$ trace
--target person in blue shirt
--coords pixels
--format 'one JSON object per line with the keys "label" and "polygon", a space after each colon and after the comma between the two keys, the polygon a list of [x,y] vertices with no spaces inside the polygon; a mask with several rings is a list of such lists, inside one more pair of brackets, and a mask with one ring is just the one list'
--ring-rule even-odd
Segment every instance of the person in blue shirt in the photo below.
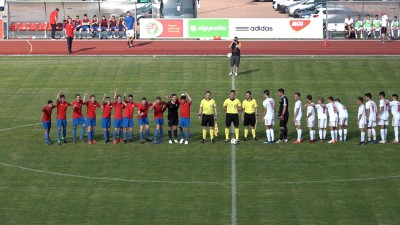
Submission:
{"label": "person in blue shirt", "polygon": [[128,48],[134,47],[133,43],[134,35],[134,16],[133,18],[128,10],[127,13],[127,14],[123,21],[123,26],[125,27],[126,31],[127,40]]}

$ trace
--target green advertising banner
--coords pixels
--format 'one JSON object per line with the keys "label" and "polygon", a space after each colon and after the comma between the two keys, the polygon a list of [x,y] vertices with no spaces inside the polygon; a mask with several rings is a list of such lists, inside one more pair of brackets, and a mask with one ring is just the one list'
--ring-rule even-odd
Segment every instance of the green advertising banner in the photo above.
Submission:
{"label": "green advertising banner", "polygon": [[189,19],[188,24],[189,27],[188,32],[189,38],[211,38],[215,36],[220,36],[221,38],[228,37],[229,37],[229,20],[227,19]]}

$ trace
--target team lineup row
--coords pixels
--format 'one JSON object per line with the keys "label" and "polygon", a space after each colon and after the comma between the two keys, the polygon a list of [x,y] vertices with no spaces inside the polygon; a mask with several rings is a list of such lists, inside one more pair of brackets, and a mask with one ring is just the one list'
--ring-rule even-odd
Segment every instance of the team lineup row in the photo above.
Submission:
{"label": "team lineup row", "polygon": [[[87,127],[87,139],[89,144],[95,143],[94,135],[96,124],[96,108],[102,108],[101,126],[104,133],[104,139],[106,143],[110,142],[111,122],[112,110],[114,114],[114,126],[112,140],[114,144],[133,142],[134,109],[138,107],[137,120],[139,127],[139,133],[140,143],[151,142],[158,144],[163,141],[164,112],[168,109],[168,133],[169,143],[188,144],[190,135],[190,114],[192,99],[186,92],[179,97],[175,94],[167,96],[168,101],[162,101],[161,97],[156,97],[155,102],[149,102],[144,96],[139,103],[133,102],[133,96],[119,95],[117,89],[114,94],[113,102],[105,93],[102,100],[102,104],[96,101],[95,95],[91,95],[89,101],[85,101],[89,93],[84,94],[83,101],[78,93],[72,103],[65,101],[65,96],[61,91],[57,94],[55,106],[51,100],[42,109],[43,113],[42,120],[46,144],[51,144],[50,134],[52,110],[57,107],[57,141],[59,145],[66,143],[67,107],[73,107],[72,122],[73,127],[72,138],[74,142],[78,142],[77,133],[77,127],[81,126],[79,141],[83,141]],[[307,103],[303,105],[300,99],[300,93],[294,93],[294,108],[293,121],[297,131],[297,137],[293,144],[302,144],[302,132],[301,123],[303,115],[303,107],[306,107],[306,119],[310,137],[309,143],[316,143],[316,132],[314,128],[317,119],[320,142],[325,142],[328,125],[330,128],[331,140],[327,143],[345,142],[347,138],[348,113],[345,105],[342,104],[339,98],[327,97],[328,103],[324,104],[324,98],[319,98],[315,105],[311,95],[307,95]],[[357,99],[359,107],[357,117],[357,124],[361,134],[361,144],[367,143],[365,131],[368,131],[368,142],[377,143],[375,127],[380,125],[381,143],[387,143],[387,130],[390,108],[393,116],[392,124],[394,128],[395,139],[393,143],[398,143],[398,126],[400,118],[400,105],[397,94],[392,94],[392,101],[386,100],[384,92],[380,92],[379,108],[372,100],[370,93],[365,94],[366,102],[362,96]],[[223,109],[226,113],[225,124],[225,141],[230,143],[230,126],[234,124],[235,130],[234,144],[239,140],[239,114],[241,114],[244,130],[244,141],[248,141],[249,129],[251,129],[252,139],[257,141],[256,132],[256,127],[258,119],[258,106],[250,91],[246,91],[246,99],[242,102],[236,98],[236,91],[230,90],[230,96],[223,102]],[[289,114],[289,101],[283,88],[278,90],[279,102],[278,114],[280,129],[280,136],[276,142],[273,127],[275,120],[275,101],[270,96],[269,90],[264,91],[263,111],[262,120],[265,126],[266,136],[265,144],[275,143],[287,142]],[[206,143],[206,137],[209,129],[210,142],[215,144],[215,138],[218,134],[218,127],[215,121],[218,116],[216,101],[211,98],[211,92],[207,91],[199,106],[199,117],[203,131],[202,143]],[[155,133],[151,140],[148,112],[154,112]],[[86,120],[82,114],[83,105],[87,106]],[[180,129],[181,140],[178,142],[178,124]]]}

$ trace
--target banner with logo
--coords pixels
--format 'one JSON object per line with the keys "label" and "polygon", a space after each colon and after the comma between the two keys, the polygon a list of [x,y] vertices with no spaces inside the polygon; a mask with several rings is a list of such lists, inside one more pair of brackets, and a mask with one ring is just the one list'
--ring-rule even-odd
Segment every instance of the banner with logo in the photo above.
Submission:
{"label": "banner with logo", "polygon": [[191,38],[212,38],[216,36],[218,36],[222,38],[228,38],[229,36],[229,19],[188,19],[188,37]]}
{"label": "banner with logo", "polygon": [[230,37],[232,38],[236,36],[243,38],[251,38],[274,39],[295,39],[299,38],[306,39],[323,39],[323,24],[321,19],[289,19],[283,18],[281,19],[277,18],[275,19],[230,19]]}
{"label": "banner with logo", "polygon": [[176,20],[170,19],[142,19],[140,22],[140,38],[183,38],[183,20],[181,19],[174,19]]}

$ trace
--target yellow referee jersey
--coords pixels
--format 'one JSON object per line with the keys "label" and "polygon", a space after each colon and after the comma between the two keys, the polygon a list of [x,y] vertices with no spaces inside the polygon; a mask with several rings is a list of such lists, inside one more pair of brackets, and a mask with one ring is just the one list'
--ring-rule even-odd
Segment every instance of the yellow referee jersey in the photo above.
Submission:
{"label": "yellow referee jersey", "polygon": [[230,114],[238,114],[238,109],[241,105],[240,101],[237,99],[232,100],[229,98],[225,100],[223,106],[225,107],[226,105],[227,109],[227,113]]}
{"label": "yellow referee jersey", "polygon": [[214,109],[216,106],[215,100],[213,99],[208,100],[204,99],[203,99],[200,104],[200,106],[203,110],[202,113],[206,115],[213,115],[214,113]]}
{"label": "yellow referee jersey", "polygon": [[258,108],[257,103],[255,99],[253,99],[249,101],[248,100],[244,100],[242,104],[242,107],[245,113],[248,114],[253,114],[255,113],[255,109]]}

